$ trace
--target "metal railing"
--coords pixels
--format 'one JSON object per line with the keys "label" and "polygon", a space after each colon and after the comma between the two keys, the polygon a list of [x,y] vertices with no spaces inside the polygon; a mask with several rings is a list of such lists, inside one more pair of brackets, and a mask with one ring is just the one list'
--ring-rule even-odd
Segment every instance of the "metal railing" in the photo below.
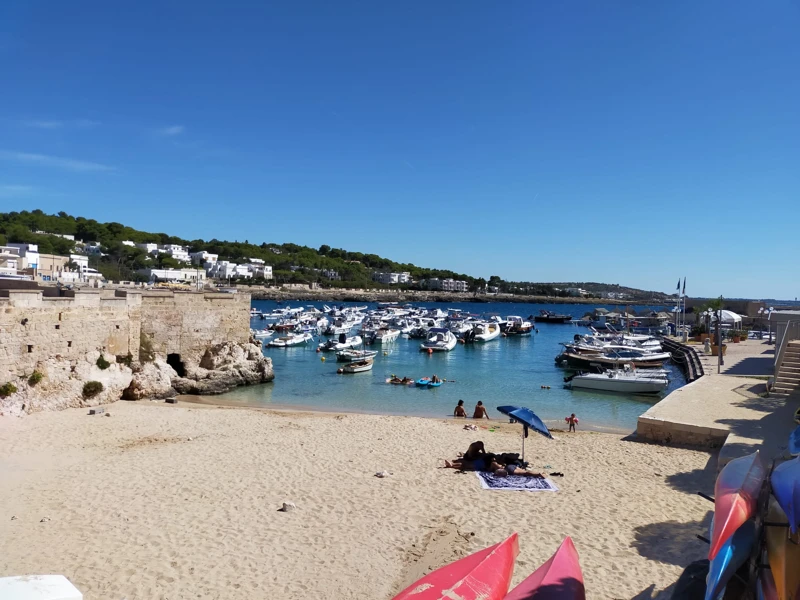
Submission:
{"label": "metal railing", "polygon": [[800,320],[791,320],[786,322],[785,327],[781,333],[780,337],[776,341],[776,359],[774,367],[774,375],[777,380],[781,366],[782,365],[789,342],[800,339]]}

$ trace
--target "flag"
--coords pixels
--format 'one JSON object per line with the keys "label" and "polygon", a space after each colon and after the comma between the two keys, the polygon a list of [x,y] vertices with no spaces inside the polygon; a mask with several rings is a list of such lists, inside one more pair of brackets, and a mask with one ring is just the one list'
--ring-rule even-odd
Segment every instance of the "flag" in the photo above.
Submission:
{"label": "flag", "polygon": [[684,278],[682,294],[683,295],[685,296],[686,278],[685,276]]}
{"label": "flag", "polygon": [[679,278],[676,288],[677,291],[680,291],[680,278]]}

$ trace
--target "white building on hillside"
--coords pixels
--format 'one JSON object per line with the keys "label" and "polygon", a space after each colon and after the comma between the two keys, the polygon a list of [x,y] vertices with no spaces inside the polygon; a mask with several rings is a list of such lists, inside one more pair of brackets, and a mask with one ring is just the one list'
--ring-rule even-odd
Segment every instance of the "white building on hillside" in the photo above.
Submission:
{"label": "white building on hillside", "polygon": [[138,243],[134,245],[138,248],[143,249],[147,253],[153,255],[157,255],[159,252],[159,248],[158,244],[152,243]]}
{"label": "white building on hillside", "polygon": [[253,277],[253,275],[248,268],[248,265],[239,265],[226,261],[218,261],[210,266],[210,267],[207,271],[207,275],[209,278],[220,279],[243,278],[248,279]]}
{"label": "white building on hillside", "polygon": [[75,239],[74,235],[68,234],[63,234],[53,233],[42,231],[37,231],[34,233],[41,235],[48,235],[58,237],[69,240],[74,241]]}
{"label": "white building on hillside", "polygon": [[101,246],[100,242],[93,241],[91,242],[85,242],[83,245],[83,251],[88,255],[102,255]]}
{"label": "white building on hillside", "polygon": [[122,244],[123,245],[131,247],[135,247],[136,245],[133,241],[127,240],[121,242]]}
{"label": "white building on hillside", "polygon": [[455,292],[468,292],[468,282],[461,280],[454,280],[450,278],[445,279],[437,278],[432,278],[427,281],[428,289]]}
{"label": "white building on hillside", "polygon": [[253,278],[263,278],[268,280],[273,278],[272,266],[268,265],[264,265],[262,260],[262,264],[253,264],[253,263],[246,265],[249,272]]}
{"label": "white building on hillside", "polygon": [[18,265],[20,265],[22,260],[19,253],[19,248],[11,246],[0,246],[0,279],[27,279],[27,277],[18,273]]}
{"label": "white building on hillside", "polygon": [[17,263],[16,268],[21,271],[27,269],[31,269],[35,271],[38,267],[40,258],[37,244],[19,243],[9,243],[8,246],[17,249],[20,259]]}
{"label": "white building on hillside", "polygon": [[397,273],[391,273],[375,272],[372,276],[372,280],[388,285],[403,284],[411,283],[411,277],[409,272]]}
{"label": "white building on hillside", "polygon": [[141,269],[137,273],[147,276],[150,282],[190,283],[203,284],[206,280],[206,274],[203,270],[197,269]]}
{"label": "white building on hillside", "polygon": [[212,263],[212,265],[218,261],[218,255],[216,254],[209,253],[205,251],[201,251],[199,252],[195,252],[190,254],[192,264],[201,265],[206,265],[206,269],[209,269],[208,265]]}
{"label": "white building on hillside", "polygon": [[191,260],[189,256],[188,249],[182,246],[173,244],[167,244],[159,247],[160,252],[166,253],[174,259],[180,262],[189,263]]}
{"label": "white building on hillside", "polygon": [[84,255],[72,254],[70,256],[70,261],[76,264],[80,273],[82,273],[89,269],[88,257]]}

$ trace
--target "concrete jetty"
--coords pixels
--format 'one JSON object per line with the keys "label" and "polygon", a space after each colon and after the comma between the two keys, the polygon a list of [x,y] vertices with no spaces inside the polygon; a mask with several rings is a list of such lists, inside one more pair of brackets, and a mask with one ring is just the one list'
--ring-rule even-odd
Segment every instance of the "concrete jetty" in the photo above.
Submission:
{"label": "concrete jetty", "polygon": [[793,415],[800,405],[800,395],[783,398],[768,397],[766,381],[774,373],[774,346],[760,340],[748,340],[738,344],[729,343],[722,368],[718,374],[717,357],[704,354],[698,344],[697,353],[705,375],[670,394],[639,417],[637,427],[637,437],[644,440],[667,444],[720,448],[719,467],[731,460],[761,448],[772,457],[786,448],[788,436],[795,425]]}

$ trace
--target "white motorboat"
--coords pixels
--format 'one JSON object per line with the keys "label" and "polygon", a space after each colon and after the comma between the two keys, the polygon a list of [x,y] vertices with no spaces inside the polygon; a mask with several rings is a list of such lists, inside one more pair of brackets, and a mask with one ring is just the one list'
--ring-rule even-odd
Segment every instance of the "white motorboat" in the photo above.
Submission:
{"label": "white motorboat", "polygon": [[336,354],[338,362],[351,362],[374,358],[379,353],[376,351],[365,350],[345,349],[347,350],[338,351]]}
{"label": "white motorboat", "polygon": [[368,371],[372,369],[374,364],[372,358],[367,358],[367,359],[351,362],[345,365],[339,369],[339,372],[344,373],[350,373],[350,374],[363,372]]}
{"label": "white motorboat", "polygon": [[390,343],[394,341],[398,338],[400,334],[400,330],[396,329],[380,328],[375,333],[372,339],[372,343],[379,344],[385,344]]}
{"label": "white motorboat", "polygon": [[338,340],[329,340],[318,345],[319,349],[324,352],[331,351],[340,351],[355,348],[362,345],[363,341],[360,336],[356,336],[349,338],[342,339],[343,333]]}
{"label": "white motorboat", "polygon": [[288,347],[303,344],[313,339],[313,336],[309,333],[288,333],[290,334],[271,340],[267,346],[274,347]]}
{"label": "white motorboat", "polygon": [[621,393],[644,394],[656,394],[665,390],[669,381],[665,378],[641,376],[630,371],[610,370],[603,373],[580,374],[574,376],[566,382],[566,386],[575,389],[586,389]]}
{"label": "white motorboat", "polygon": [[264,339],[273,335],[274,331],[267,329],[255,330],[257,329],[251,329],[251,335],[256,339]]}
{"label": "white motorboat", "polygon": [[483,343],[499,338],[502,332],[500,324],[493,322],[482,322],[474,325],[473,332],[474,330],[474,341]]}
{"label": "white motorboat", "polygon": [[428,330],[426,340],[420,346],[420,351],[451,351],[457,344],[457,338],[452,332],[445,328],[440,328],[436,327]]}

